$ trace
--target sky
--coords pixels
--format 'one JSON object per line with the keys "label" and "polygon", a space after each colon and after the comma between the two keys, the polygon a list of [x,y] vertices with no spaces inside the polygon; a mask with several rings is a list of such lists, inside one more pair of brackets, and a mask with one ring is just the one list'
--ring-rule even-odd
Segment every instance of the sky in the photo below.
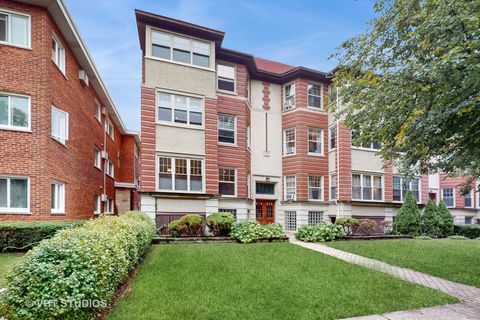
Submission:
{"label": "sky", "polygon": [[336,66],[336,62],[328,58],[342,42],[366,30],[368,21],[374,16],[373,0],[272,0],[266,1],[252,0],[96,0],[93,6],[92,1],[78,0],[65,0],[73,17],[118,110],[128,130],[139,131],[140,123],[141,54],[135,18],[134,8],[198,24],[226,32],[222,47],[248,53],[263,58],[281,62],[295,66],[303,66],[327,72]]}

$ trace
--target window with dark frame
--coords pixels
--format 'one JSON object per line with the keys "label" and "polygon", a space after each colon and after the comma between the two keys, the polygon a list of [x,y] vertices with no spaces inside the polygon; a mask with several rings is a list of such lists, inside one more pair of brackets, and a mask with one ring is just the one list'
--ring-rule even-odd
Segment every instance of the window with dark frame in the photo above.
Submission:
{"label": "window with dark frame", "polygon": [[274,183],[260,182],[256,182],[256,194],[270,195],[274,195],[275,193],[275,185]]}

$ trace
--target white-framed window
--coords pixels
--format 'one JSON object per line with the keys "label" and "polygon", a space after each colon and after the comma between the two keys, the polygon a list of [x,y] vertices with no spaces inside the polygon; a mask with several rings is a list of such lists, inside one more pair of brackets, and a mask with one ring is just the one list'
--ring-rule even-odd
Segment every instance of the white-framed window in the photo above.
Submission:
{"label": "white-framed window", "polygon": [[455,192],[454,188],[443,188],[442,191],[442,199],[447,207],[455,207]]}
{"label": "white-framed window", "polygon": [[383,201],[383,177],[378,175],[358,174],[352,174],[352,199],[357,200],[366,200]]}
{"label": "white-framed window", "polygon": [[101,151],[96,147],[94,147],[94,166],[99,169],[101,169]]}
{"label": "white-framed window", "polygon": [[289,110],[295,107],[295,84],[293,83],[291,83],[284,86],[284,97],[283,110]]}
{"label": "white-framed window", "polygon": [[336,148],[337,137],[336,126],[333,126],[329,128],[329,149],[332,150]]}
{"label": "white-framed window", "polygon": [[361,149],[374,150],[380,150],[381,148],[381,144],[375,141],[364,143],[358,146],[354,144],[357,138],[357,133],[355,130],[351,130],[351,139],[352,147]]}
{"label": "white-framed window", "polygon": [[285,176],[285,200],[295,200],[296,198],[296,176],[294,175],[290,175],[292,176]]}
{"label": "white-framed window", "polygon": [[29,15],[14,12],[0,9],[0,44],[3,43],[29,48],[31,44],[30,43],[31,24]]}
{"label": "white-framed window", "polygon": [[114,213],[114,200],[111,198],[107,198],[107,201],[105,203],[105,213]]}
{"label": "white-framed window", "polygon": [[236,142],[236,117],[231,115],[218,114],[218,142],[226,143],[231,144],[235,144]]}
{"label": "white-framed window", "polygon": [[323,134],[324,134],[322,129],[314,128],[309,128],[308,131],[308,143],[309,147],[308,152],[310,154],[323,155]]}
{"label": "white-framed window", "polygon": [[335,175],[331,175],[330,178],[330,198],[331,200],[335,200],[337,197],[337,176]]}
{"label": "white-framed window", "polygon": [[235,66],[222,64],[218,63],[220,64],[217,64],[217,89],[219,90],[231,92],[235,92]]}
{"label": "white-framed window", "polygon": [[97,102],[95,102],[94,107],[94,115],[97,120],[97,121],[101,123],[102,108],[101,107]]}
{"label": "white-framed window", "polygon": [[464,206],[467,208],[473,208],[473,198],[472,196],[473,190],[471,190],[465,195],[464,196]]}
{"label": "white-framed window", "polygon": [[225,196],[234,196],[236,193],[236,169],[229,168],[219,167],[219,194]]}
{"label": "white-framed window", "polygon": [[297,215],[296,211],[285,211],[284,216],[284,229],[287,231],[296,231],[297,227]]}
{"label": "white-framed window", "polygon": [[229,213],[233,215],[236,221],[237,219],[237,209],[229,209],[219,208],[219,212]]}
{"label": "white-framed window", "polygon": [[69,115],[68,113],[57,108],[52,105],[52,137],[56,140],[63,144],[65,144],[68,139],[69,123]]}
{"label": "white-framed window", "polygon": [[247,148],[251,149],[251,127],[249,124],[246,129],[246,142]]}
{"label": "white-framed window", "polygon": [[308,106],[316,108],[323,109],[323,87],[321,84],[317,84],[309,83],[308,86]]}
{"label": "white-framed window", "polygon": [[324,222],[324,212],[322,211],[308,211],[308,225],[316,225]]}
{"label": "white-framed window", "polygon": [[22,177],[0,176],[0,212],[5,213],[28,213],[29,209],[29,189],[30,191],[29,178],[27,177]]}
{"label": "white-framed window", "polygon": [[206,42],[191,39],[155,30],[152,30],[151,34],[152,48],[151,47],[152,56],[164,59],[208,68],[210,65],[210,44]]}
{"label": "white-framed window", "polygon": [[401,202],[405,201],[406,195],[409,190],[411,190],[415,199],[420,203],[419,179],[415,178],[410,179],[405,177],[393,176],[393,201]]}
{"label": "white-framed window", "polygon": [[61,214],[65,213],[65,185],[64,183],[56,182],[52,182],[51,187],[51,213],[54,213]]}
{"label": "white-framed window", "polygon": [[324,177],[320,176],[313,175],[308,177],[308,192],[309,200],[316,200],[323,201],[323,178]]}
{"label": "white-framed window", "polygon": [[56,36],[52,35],[51,50],[52,60],[61,71],[64,75],[65,73],[65,50],[63,46],[60,43]]}
{"label": "white-framed window", "polygon": [[201,126],[203,122],[203,100],[199,98],[162,92],[157,92],[157,102],[158,108],[157,117],[158,121],[170,122],[184,124],[197,125]]}
{"label": "white-framed window", "polygon": [[26,130],[30,130],[31,107],[30,98],[29,96],[23,96],[19,95],[9,94],[0,93],[0,129]]}
{"label": "white-framed window", "polygon": [[158,190],[173,191],[198,192],[203,192],[203,180],[204,174],[203,165],[203,161],[198,159],[188,159],[163,156],[158,156]]}
{"label": "white-framed window", "polygon": [[284,132],[284,155],[292,155],[296,153],[296,132],[295,128],[290,128],[292,129],[285,129]]}
{"label": "white-framed window", "polygon": [[107,118],[106,117],[105,124],[105,130],[110,138],[114,141],[114,126],[111,120]]}
{"label": "white-framed window", "polygon": [[114,176],[114,164],[111,160],[107,159],[105,161],[105,173],[111,177],[113,178]]}
{"label": "white-framed window", "polygon": [[101,210],[101,195],[99,194],[95,194],[94,197],[94,214],[100,214]]}

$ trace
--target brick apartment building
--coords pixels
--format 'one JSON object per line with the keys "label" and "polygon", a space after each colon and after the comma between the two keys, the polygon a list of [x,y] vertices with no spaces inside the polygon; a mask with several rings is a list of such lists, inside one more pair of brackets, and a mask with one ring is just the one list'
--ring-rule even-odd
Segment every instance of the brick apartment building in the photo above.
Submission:
{"label": "brick apartment building", "polygon": [[147,12],[136,10],[136,16],[142,56],[141,115],[141,209],[154,218],[160,226],[185,213],[207,214],[219,211],[231,211],[240,220],[255,219],[261,222],[275,222],[283,224],[287,230],[295,230],[299,225],[330,221],[343,216],[366,218],[390,222],[403,201],[407,191],[411,190],[421,206],[431,197],[439,200],[443,198],[451,208],[457,223],[477,223],[480,218],[476,184],[469,198],[462,197],[456,187],[462,179],[445,179],[439,175],[420,176],[410,180],[399,175],[394,167],[385,163],[375,153],[381,147],[375,143],[358,147],[352,146],[350,131],[326,109],[331,82],[331,73],[266,60],[222,47],[223,32]]}
{"label": "brick apartment building", "polygon": [[13,1],[0,0],[0,216],[0,220],[53,220],[90,218],[99,213],[119,213],[138,207],[139,145],[140,141],[138,134],[127,131],[92,60],[68,10],[62,0],[47,0]]}

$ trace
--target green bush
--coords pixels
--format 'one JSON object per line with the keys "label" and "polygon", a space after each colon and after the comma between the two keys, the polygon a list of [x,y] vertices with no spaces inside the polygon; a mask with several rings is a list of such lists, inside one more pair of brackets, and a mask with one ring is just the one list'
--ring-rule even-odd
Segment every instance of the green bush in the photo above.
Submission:
{"label": "green bush", "polygon": [[60,221],[58,222],[4,222],[0,223],[0,250],[1,252],[14,249],[30,249],[31,247],[44,239],[51,238],[57,231],[68,228],[79,226],[86,221]]}
{"label": "green bush", "polygon": [[235,221],[235,217],[231,214],[227,212],[219,212],[209,215],[206,220],[206,223],[210,231],[216,236],[229,236],[232,225]]}
{"label": "green bush", "polygon": [[459,235],[467,237],[471,239],[475,239],[480,237],[480,225],[455,225],[454,228],[454,233],[455,235]]}
{"label": "green bush", "polygon": [[278,224],[274,224],[262,225],[256,221],[246,221],[242,222],[238,222],[233,224],[231,229],[230,236],[235,239],[243,243],[251,243],[263,239],[276,239],[286,237],[286,235],[283,230],[282,226]]}
{"label": "green bush", "polygon": [[125,278],[148,248],[156,230],[153,222],[145,214],[132,212],[118,217],[114,216],[102,217],[87,222],[82,226],[60,231],[54,237],[42,241],[25,255],[23,262],[16,266],[8,279],[8,289],[2,298],[12,315],[11,319],[90,319],[110,302],[118,286]]}
{"label": "green bush", "polygon": [[441,222],[441,229],[442,237],[448,237],[448,236],[453,234],[454,230],[454,224],[453,226],[454,219],[452,215],[442,200],[439,204],[437,213]]}
{"label": "green bush", "polygon": [[331,241],[341,236],[344,236],[345,234],[341,226],[334,224],[328,224],[322,223],[313,226],[311,225],[307,225],[301,226],[298,230],[296,234],[296,238],[302,241],[309,242],[318,242]]}
{"label": "green bush", "polygon": [[416,200],[413,195],[412,191],[408,191],[406,197],[405,201],[402,205],[395,218],[393,226],[396,233],[408,235],[420,235],[421,231],[420,226],[420,212]]}
{"label": "green bush", "polygon": [[454,240],[471,240],[468,237],[456,235],[451,235],[453,236],[448,236],[447,239]]}
{"label": "green bush", "polygon": [[182,216],[179,220],[175,220],[171,222],[168,226],[171,236],[184,236],[195,237],[202,236],[203,232],[203,220],[201,216],[197,214],[189,214]]}
{"label": "green bush", "polygon": [[347,236],[352,235],[357,229],[360,225],[360,221],[357,219],[349,217],[343,217],[345,218],[340,218],[336,219],[335,224],[340,225]]}
{"label": "green bush", "polygon": [[442,226],[443,222],[439,215],[438,216],[438,211],[437,207],[435,203],[432,199],[429,199],[424,209],[423,214],[421,218],[421,226],[423,234],[425,234],[431,237],[437,238],[441,238],[443,235],[442,230]]}

